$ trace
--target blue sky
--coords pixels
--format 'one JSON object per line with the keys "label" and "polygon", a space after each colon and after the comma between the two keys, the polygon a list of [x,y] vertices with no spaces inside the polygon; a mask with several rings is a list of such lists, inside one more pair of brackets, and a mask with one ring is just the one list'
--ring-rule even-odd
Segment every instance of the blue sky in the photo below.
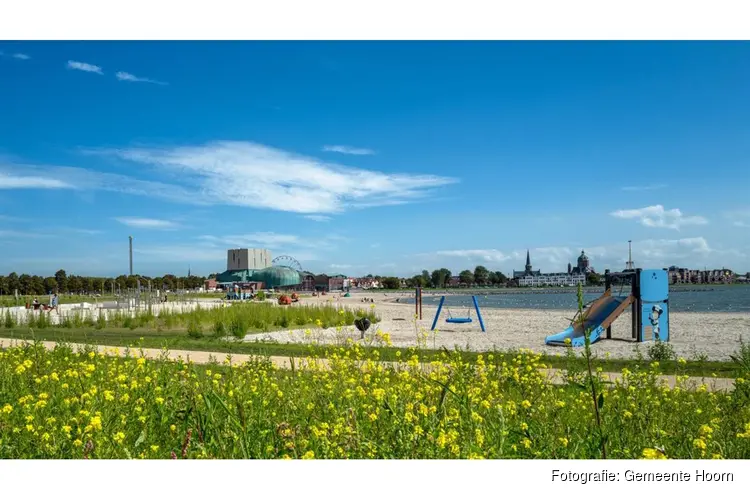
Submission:
{"label": "blue sky", "polygon": [[585,248],[597,270],[622,267],[627,259],[627,240],[633,240],[634,261],[640,266],[728,267],[749,272],[750,238],[750,121],[750,45],[739,43],[676,43],[232,42],[44,42],[1,43],[0,51],[0,272],[51,273],[60,268],[82,275],[127,274],[127,236],[134,235],[135,271],[144,274],[221,272],[225,267],[227,247],[269,247],[274,255],[290,254],[313,272],[408,274],[444,266],[456,272],[479,264],[508,273],[523,267],[526,249],[530,247],[534,266],[545,272],[560,271]]}

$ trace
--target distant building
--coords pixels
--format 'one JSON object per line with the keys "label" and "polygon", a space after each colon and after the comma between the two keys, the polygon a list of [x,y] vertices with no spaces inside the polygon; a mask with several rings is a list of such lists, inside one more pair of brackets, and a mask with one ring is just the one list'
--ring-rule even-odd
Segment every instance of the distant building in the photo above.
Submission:
{"label": "distant building", "polygon": [[668,269],[669,280],[671,284],[699,284],[722,283],[732,283],[734,280],[734,273],[728,269],[702,270],[692,270],[685,268],[680,268],[673,266]]}
{"label": "distant building", "polygon": [[210,279],[205,280],[204,285],[204,289],[207,291],[213,291],[217,289],[217,280],[214,278]]}
{"label": "distant building", "polygon": [[519,286],[527,286],[531,287],[540,286],[572,286],[580,283],[585,284],[586,280],[586,274],[580,269],[591,269],[588,258],[583,251],[578,259],[578,265],[574,269],[569,263],[568,268],[568,272],[556,273],[543,273],[539,270],[533,270],[530,258],[530,252],[527,250],[526,262],[524,271],[513,271],[513,279],[517,282]]}
{"label": "distant building", "polygon": [[351,286],[354,288],[370,289],[373,288],[380,288],[380,284],[378,280],[373,277],[362,277],[358,278],[351,278]]}
{"label": "distant building", "polygon": [[272,266],[271,255],[270,251],[266,249],[251,248],[253,249],[231,249],[227,251],[227,271],[248,270],[257,270],[267,268]]}
{"label": "distant building", "polygon": [[335,291],[348,289],[350,284],[349,280],[346,276],[342,275],[336,275],[332,276],[329,276],[328,281],[328,291]]}

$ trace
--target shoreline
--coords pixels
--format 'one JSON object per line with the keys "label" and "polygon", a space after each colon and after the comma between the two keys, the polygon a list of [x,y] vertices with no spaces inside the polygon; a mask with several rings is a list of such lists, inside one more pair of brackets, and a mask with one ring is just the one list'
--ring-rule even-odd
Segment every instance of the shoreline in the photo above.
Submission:
{"label": "shoreline", "polygon": [[[329,295],[305,298],[304,304],[325,303],[356,309],[364,309],[374,305],[375,312],[382,320],[368,331],[369,336],[377,330],[389,334],[393,346],[406,348],[418,345],[417,336],[428,334],[424,341],[428,348],[458,348],[474,351],[525,349],[552,355],[565,355],[565,348],[545,345],[545,337],[566,330],[575,310],[538,309],[481,308],[487,332],[482,332],[476,319],[469,324],[447,324],[445,307],[434,333],[430,329],[437,307],[423,303],[423,319],[415,320],[415,304],[394,302],[397,297],[384,298],[379,294],[357,293],[348,298]],[[750,343],[750,312],[672,312],[670,316],[670,344],[678,358],[693,359],[705,356],[708,360],[727,361],[740,347],[740,338]],[[612,325],[612,339],[603,339],[590,346],[596,355],[635,360],[638,356],[637,350],[648,360],[647,348],[654,342],[635,343],[631,339],[631,315],[627,310]],[[339,343],[351,339],[358,342],[360,335],[352,326],[344,329],[331,328],[313,331],[312,338],[301,330],[282,331],[248,335],[245,341],[268,340],[277,342],[308,343],[312,340],[323,343]],[[466,308],[453,306],[455,315],[464,315]],[[361,298],[373,298],[375,303],[362,303]]]}

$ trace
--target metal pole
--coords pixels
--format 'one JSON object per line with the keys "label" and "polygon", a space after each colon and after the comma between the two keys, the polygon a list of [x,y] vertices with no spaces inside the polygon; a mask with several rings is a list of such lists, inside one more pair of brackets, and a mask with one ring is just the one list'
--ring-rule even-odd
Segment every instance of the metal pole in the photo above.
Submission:
{"label": "metal pole", "polygon": [[442,296],[438,306],[438,308],[431,327],[432,332],[435,328],[441,311],[445,300],[445,296]]}
{"label": "metal pole", "polygon": [[129,235],[129,276],[133,276],[133,245],[132,247],[133,241],[133,237]]}
{"label": "metal pole", "polygon": [[472,296],[472,298],[475,308],[480,325],[483,332],[485,332],[485,326],[483,320],[478,303],[476,297],[477,296]]}

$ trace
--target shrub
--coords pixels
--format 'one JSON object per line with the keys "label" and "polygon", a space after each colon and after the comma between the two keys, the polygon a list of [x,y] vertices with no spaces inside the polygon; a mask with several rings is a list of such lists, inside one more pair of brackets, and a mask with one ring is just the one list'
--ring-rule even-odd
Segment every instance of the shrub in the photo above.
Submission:
{"label": "shrub", "polygon": [[265,292],[261,290],[257,292],[256,296],[255,296],[258,301],[265,301],[266,299],[266,292]]}
{"label": "shrub", "polygon": [[675,354],[673,346],[669,343],[656,340],[654,343],[648,346],[647,351],[649,358],[653,361],[667,361],[675,359]]}
{"label": "shrub", "polygon": [[5,316],[4,319],[4,327],[9,329],[14,327],[16,326],[16,322],[14,316],[12,315],[11,314],[9,310],[6,310]]}
{"label": "shrub", "polygon": [[203,337],[203,331],[200,322],[193,320],[188,323],[187,332],[188,336],[195,339],[199,339]]}

